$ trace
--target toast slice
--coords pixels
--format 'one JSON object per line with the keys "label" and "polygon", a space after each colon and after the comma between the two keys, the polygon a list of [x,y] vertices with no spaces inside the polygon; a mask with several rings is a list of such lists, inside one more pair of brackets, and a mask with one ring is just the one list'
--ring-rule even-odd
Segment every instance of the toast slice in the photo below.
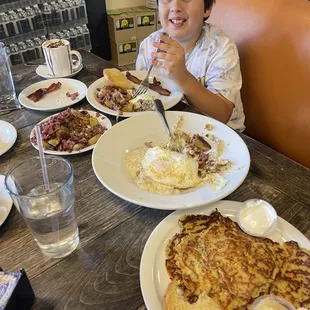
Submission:
{"label": "toast slice", "polygon": [[133,85],[126,77],[122,72],[115,68],[111,68],[107,69],[104,69],[103,71],[103,75],[106,81],[112,86],[113,86],[124,89],[129,89],[134,88]]}

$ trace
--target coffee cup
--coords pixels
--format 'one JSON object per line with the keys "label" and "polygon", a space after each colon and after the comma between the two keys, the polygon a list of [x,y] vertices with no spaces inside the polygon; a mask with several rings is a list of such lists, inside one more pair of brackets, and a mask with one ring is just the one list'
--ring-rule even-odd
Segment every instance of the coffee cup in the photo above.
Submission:
{"label": "coffee cup", "polygon": [[[54,39],[52,40],[48,40],[43,43],[42,46],[43,51],[47,67],[49,74],[56,77],[60,77],[67,76],[73,73],[79,69],[82,64],[82,59],[81,54],[77,51],[71,50],[70,46],[70,42],[68,40],[60,39]],[[73,62],[72,55],[74,55],[77,57],[77,61]]]}

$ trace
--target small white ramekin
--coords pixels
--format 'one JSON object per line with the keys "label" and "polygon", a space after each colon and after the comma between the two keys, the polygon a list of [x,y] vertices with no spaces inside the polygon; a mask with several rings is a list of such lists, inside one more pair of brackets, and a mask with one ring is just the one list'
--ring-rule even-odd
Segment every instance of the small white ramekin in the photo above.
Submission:
{"label": "small white ramekin", "polygon": [[296,308],[290,303],[284,299],[280,297],[272,295],[265,295],[256,299],[253,303],[250,308],[250,310],[254,310],[258,309],[256,307],[262,302],[267,300],[274,301],[276,302],[287,310],[296,310]]}
{"label": "small white ramekin", "polygon": [[[275,229],[277,225],[277,213],[276,211],[271,204],[261,199],[251,199],[242,203],[242,205],[236,216],[237,221],[241,229],[248,234],[257,237],[265,237],[272,233]],[[255,206],[254,207],[249,204],[253,205],[258,204],[264,204],[264,206],[268,208],[270,212],[272,217],[272,221],[268,229],[262,233],[255,233],[248,229],[244,224],[241,217],[242,212],[247,208],[255,208]]]}

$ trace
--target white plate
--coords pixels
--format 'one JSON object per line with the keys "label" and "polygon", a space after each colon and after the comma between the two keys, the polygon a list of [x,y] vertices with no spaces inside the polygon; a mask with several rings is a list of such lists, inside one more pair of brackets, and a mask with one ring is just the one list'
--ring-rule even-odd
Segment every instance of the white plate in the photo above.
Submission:
{"label": "white plate", "polygon": [[68,78],[72,77],[76,75],[83,69],[83,65],[82,65],[75,71],[71,74],[64,76],[59,76],[57,77],[53,76],[49,73],[46,65],[39,65],[36,70],[36,73],[40,76],[46,79],[63,78]]}
{"label": "white plate", "polygon": [[5,177],[4,175],[0,175],[0,226],[2,225],[8,216],[11,210],[13,204],[11,199],[9,195],[5,189],[4,182]]}
{"label": "white plate", "polygon": [[[68,151],[58,151],[48,150],[44,150],[44,153],[54,155],[61,155],[65,156],[66,155],[73,155],[83,153],[93,149],[95,145],[91,145],[91,146],[86,147],[78,151],[66,152]],[[91,111],[87,110],[87,111],[92,117],[96,117],[97,118],[99,123],[107,128],[107,130],[111,128],[113,126],[112,125],[109,119],[103,115],[98,112]],[[34,127],[31,132],[30,137],[30,141],[33,147],[37,149],[38,151],[38,146],[32,143],[31,140],[34,135],[35,135],[35,127]],[[57,113],[42,120],[39,124],[44,122],[48,120],[53,116],[59,114]],[[97,113],[101,114],[99,115],[101,116],[96,116]],[[107,131],[103,134],[104,135]],[[78,110],[81,111],[83,110]]]}
{"label": "white plate", "polygon": [[165,112],[169,123],[172,127],[176,123],[182,114],[184,118],[184,124],[182,128],[185,132],[193,134],[201,134],[205,135],[208,131],[205,127],[207,123],[212,122],[214,129],[210,132],[225,142],[226,146],[222,157],[230,160],[233,164],[231,168],[225,173],[224,177],[228,180],[228,184],[221,190],[214,192],[208,184],[176,195],[161,195],[148,192],[137,186],[133,181],[125,165],[125,155],[127,150],[131,150],[137,147],[143,147],[145,142],[153,142],[153,145],[157,145],[166,141],[167,134],[160,118],[156,112],[148,112],[132,118],[127,119],[117,124],[102,137],[98,141],[93,153],[92,160],[93,169],[100,182],[111,192],[124,199],[135,204],[152,208],[170,210],[189,208],[207,204],[222,199],[234,191],[244,180],[248,172],[250,164],[250,159],[248,150],[242,139],[231,129],[225,125],[217,121],[202,115],[192,113],[175,111]]}
{"label": "white plate", "polygon": [[[54,111],[63,110],[68,107],[73,105],[85,98],[87,92],[87,88],[85,84],[77,80],[64,78],[58,78],[56,79],[52,79],[41,81],[30,86],[23,90],[20,94],[18,98],[21,104],[27,108],[34,110],[45,111]],[[45,88],[49,87],[52,83],[56,83],[61,81],[62,85],[59,89],[47,94],[41,99],[36,102],[34,102],[26,97],[40,88]],[[78,92],[79,96],[75,100],[71,100],[71,98],[66,95],[67,92],[72,93]]]}
{"label": "white plate", "polygon": [[[170,96],[164,96],[160,95],[156,92],[149,90],[146,92],[156,98],[161,99],[165,108],[165,110],[169,109],[178,103],[182,99],[183,95],[172,80],[165,76],[156,73],[155,78],[161,82],[163,87],[169,89],[171,92]],[[99,103],[96,99],[95,95],[98,88],[102,88],[106,83],[105,78],[103,77],[94,82],[88,89],[87,94],[87,99],[92,106],[102,112],[115,116],[117,115],[116,111],[110,109]],[[133,75],[140,79],[144,79],[148,71],[127,71],[129,72]],[[146,112],[125,112],[119,117],[128,117],[135,116]],[[136,89],[139,85],[133,83]],[[153,79],[152,73],[149,79]],[[127,70],[122,73],[126,74]]]}
{"label": "white plate", "polygon": [[[187,214],[204,214],[209,215],[216,207],[223,216],[227,216],[236,221],[236,215],[241,205],[241,202],[227,201],[221,201],[208,206],[203,206],[194,210],[185,210],[174,212],[164,219],[154,230],[150,236],[144,248],[141,259],[140,268],[140,284],[144,301],[148,310],[158,310],[163,309],[162,303],[170,280],[166,270],[165,263],[166,256],[165,251],[166,245],[170,239],[180,230],[178,223],[180,217]],[[278,217],[276,230],[268,237],[274,241],[282,243],[286,241],[293,240],[297,241],[301,247],[310,249],[310,241],[299,231],[293,226],[283,219]]]}
{"label": "white plate", "polygon": [[7,122],[0,120],[0,156],[8,151],[14,144],[17,138],[17,132],[14,126]]}

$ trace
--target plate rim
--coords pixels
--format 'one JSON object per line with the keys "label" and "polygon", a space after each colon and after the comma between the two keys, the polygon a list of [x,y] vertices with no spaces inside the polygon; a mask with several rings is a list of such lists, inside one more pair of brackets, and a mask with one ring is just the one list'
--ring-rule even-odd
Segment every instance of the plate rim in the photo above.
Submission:
{"label": "plate rim", "polygon": [[[46,79],[42,80],[30,85],[22,90],[20,94],[18,96],[18,100],[22,106],[23,106],[28,109],[36,111],[49,112],[54,112],[64,110],[69,107],[83,100],[86,96],[87,92],[87,88],[86,84],[81,81],[75,79],[67,78],[54,78],[50,79]],[[30,107],[29,105],[22,102],[21,97],[25,95],[25,92],[35,85],[42,83],[49,81],[51,83],[55,83],[63,81],[61,80],[65,80],[65,82],[70,83],[74,83],[79,84],[79,86],[83,88],[83,95],[78,97],[80,98],[76,101],[72,101],[72,103],[60,107],[48,108]],[[38,86],[40,89],[39,84]]]}
{"label": "plate rim", "polygon": [[1,151],[0,149],[0,156],[4,154],[12,148],[12,147],[15,143],[17,139],[17,131],[15,127],[11,124],[10,123],[3,120],[0,120],[0,123],[4,123],[5,125],[6,126],[10,128],[11,131],[12,129],[13,135],[13,139],[10,144],[9,142],[7,149],[6,147],[4,150],[5,151]]}
{"label": "plate rim", "polygon": [[[195,209],[185,210],[178,210],[171,213],[159,222],[152,231],[147,240],[142,251],[139,269],[139,279],[140,287],[144,302],[148,310],[158,310],[163,309],[162,300],[160,302],[160,309],[158,306],[158,301],[159,297],[156,290],[156,284],[153,276],[154,274],[154,267],[156,259],[156,254],[159,249],[152,244],[153,240],[159,232],[163,236],[161,240],[165,237],[165,241],[173,236],[173,234],[170,235],[166,227],[161,227],[166,224],[171,229],[177,225],[177,221],[182,215],[189,214],[205,214],[209,215],[215,208],[219,208],[228,210],[229,206],[234,209],[233,212],[236,213],[238,207],[242,202],[230,200],[221,200],[214,203],[199,207]],[[310,242],[304,234],[300,232],[297,228],[278,215],[277,228],[279,223],[284,224],[290,229],[293,229],[295,233],[299,234],[301,238],[305,238],[304,242],[308,243],[308,248],[310,251]],[[146,257],[148,252],[153,253],[150,258]],[[220,213],[224,216],[227,216],[231,218],[227,213]],[[150,288],[154,291],[150,293],[146,288]],[[285,230],[281,230],[282,236]],[[294,240],[299,243],[300,242],[293,239],[289,240]],[[151,299],[153,303],[149,303]],[[155,305],[153,300],[156,300]],[[267,236],[267,238],[273,239]]]}
{"label": "plate rim", "polygon": [[38,71],[39,71],[39,67],[46,67],[47,69],[47,66],[45,65],[38,65],[38,67],[36,69],[36,74],[41,77],[45,79],[49,79],[64,78],[69,78],[74,76],[80,72],[83,68],[83,62],[78,69],[79,70],[77,70],[72,73],[68,75],[56,77],[51,76],[47,75],[39,74]]}
{"label": "plate rim", "polygon": [[[242,185],[248,174],[250,169],[251,161],[249,150],[247,146],[241,137],[232,129],[226,125],[218,121],[207,116],[195,113],[183,111],[167,111],[166,113],[176,114],[176,116],[185,114],[192,115],[199,115],[200,117],[204,117],[208,120],[212,120],[212,122],[221,126],[225,126],[244,144],[246,153],[247,161],[243,166],[244,174],[238,186],[230,189],[230,190],[217,197],[213,198],[207,202],[203,201],[190,205],[181,205],[181,207],[179,203],[177,208],[175,203],[170,205],[166,204],[165,206],[161,205],[156,205],[150,201],[146,202],[140,200],[125,196],[122,192],[118,192],[105,183],[99,175],[94,163],[94,158],[96,154],[96,149],[104,137],[102,136],[98,141],[92,154],[92,167],[95,174],[100,183],[111,192],[124,200],[139,206],[145,207],[153,209],[164,210],[175,210],[190,209],[202,206],[207,204],[211,204],[224,198],[229,195]],[[126,122],[131,122],[136,121],[128,118],[114,125],[113,127],[125,126]],[[136,117],[146,117],[147,114],[143,114],[145,115],[135,116]],[[155,113],[150,111],[147,113]]]}
{"label": "plate rim", "polygon": [[[58,156],[64,156],[77,155],[91,150],[95,148],[96,142],[94,145],[88,146],[78,151],[67,152],[63,152],[50,150],[44,150],[45,155],[46,154]],[[75,111],[86,111],[92,116],[94,116],[98,119],[103,116],[105,121],[106,120],[110,127],[107,127],[107,130],[101,135],[103,136],[111,127],[112,129],[112,124],[111,122],[105,115],[101,114],[101,116],[97,117],[96,113],[101,113],[97,111],[79,109]],[[31,140],[31,139],[34,135],[35,127],[33,127],[31,131],[29,136],[29,140],[32,146],[38,151],[40,151],[39,150],[38,146],[34,145]],[[52,117],[62,112],[61,110],[60,112],[56,113],[45,118],[36,124],[40,124],[46,121]],[[95,115],[91,115],[94,114],[96,114]]]}
{"label": "plate rim", "polygon": [[[105,77],[101,77],[93,82],[88,88],[87,91],[86,98],[90,105],[94,108],[104,113],[108,114],[112,116],[117,116],[117,114],[114,110],[107,108],[95,100],[96,99],[92,100],[92,98],[93,94],[91,92],[96,86],[100,81],[105,81]],[[118,116],[124,118],[128,118],[140,115],[146,113],[151,112],[153,111],[142,111],[138,112],[123,112],[123,114]],[[170,109],[176,105],[182,100],[183,96],[184,95],[180,92],[176,92],[180,94],[180,98],[178,102],[164,106],[166,110]],[[121,71],[124,75],[127,72],[133,73],[138,71],[147,73],[147,70],[125,70],[125,71]],[[163,74],[158,73],[157,75],[159,76],[163,76]],[[169,77],[164,77],[165,79],[169,79]]]}
{"label": "plate rim", "polygon": [[[7,216],[1,221],[0,219],[0,227],[4,224],[9,215],[11,211],[13,206],[13,202],[9,194],[7,193],[6,193],[8,198],[7,201],[8,202],[6,206],[3,207],[7,210]],[[1,184],[0,186],[3,185],[4,192],[5,190],[5,186],[4,182],[5,178],[5,175],[0,174],[0,184]],[[2,182],[3,179],[3,184]]]}

